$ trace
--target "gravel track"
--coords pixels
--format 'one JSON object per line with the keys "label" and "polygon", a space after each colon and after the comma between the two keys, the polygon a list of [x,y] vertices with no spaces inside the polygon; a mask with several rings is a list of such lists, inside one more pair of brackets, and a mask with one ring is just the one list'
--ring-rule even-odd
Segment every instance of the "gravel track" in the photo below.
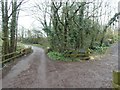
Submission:
{"label": "gravel track", "polygon": [[109,48],[107,54],[102,57],[98,59],[98,58],[94,60],[79,62],[65,62],[55,61],[49,60],[45,54],[44,50],[40,48],[36,47],[32,47],[33,49],[33,53],[23,58],[16,63],[11,69],[6,76],[3,77],[2,82],[2,87],[5,88],[111,88],[112,86],[112,71],[117,69],[118,65],[118,44],[113,44],[110,49]]}

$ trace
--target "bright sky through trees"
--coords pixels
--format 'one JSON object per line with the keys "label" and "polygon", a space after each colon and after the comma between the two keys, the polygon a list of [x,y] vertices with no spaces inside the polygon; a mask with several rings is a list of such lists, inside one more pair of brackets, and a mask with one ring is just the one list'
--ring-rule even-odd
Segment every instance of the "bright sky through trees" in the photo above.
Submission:
{"label": "bright sky through trees", "polygon": [[[38,1],[34,0],[27,0],[29,1],[25,0],[27,1],[22,7],[22,11],[20,13],[19,22],[19,26],[22,26],[26,28],[26,29],[30,29],[34,27],[39,27],[37,26],[41,27],[42,25],[41,26],[39,22],[39,25],[38,22],[34,19],[29,10],[30,10],[35,2],[42,2],[47,1],[45,0],[36,0]],[[117,11],[118,9],[118,3],[120,0],[108,0],[110,1],[106,0],[103,0],[105,3],[106,1],[110,4],[112,13],[113,16]],[[50,0],[47,0],[48,1]]]}

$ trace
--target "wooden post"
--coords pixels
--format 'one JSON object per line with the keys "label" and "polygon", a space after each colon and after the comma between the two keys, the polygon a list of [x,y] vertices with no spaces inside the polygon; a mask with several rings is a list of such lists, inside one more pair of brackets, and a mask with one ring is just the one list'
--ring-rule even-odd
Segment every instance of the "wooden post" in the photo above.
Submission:
{"label": "wooden post", "polygon": [[114,90],[120,90],[120,71],[113,71],[113,86]]}

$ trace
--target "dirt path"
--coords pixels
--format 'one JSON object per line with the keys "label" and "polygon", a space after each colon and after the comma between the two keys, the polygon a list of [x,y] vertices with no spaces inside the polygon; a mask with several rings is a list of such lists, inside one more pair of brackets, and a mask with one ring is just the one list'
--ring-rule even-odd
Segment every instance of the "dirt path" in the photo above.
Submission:
{"label": "dirt path", "polygon": [[15,88],[20,87],[24,88],[31,87],[43,87],[47,85],[46,82],[46,73],[45,75],[46,71],[46,60],[44,54],[44,50],[40,48],[34,47],[32,47],[34,51],[33,52],[32,54],[27,57],[24,58],[15,65],[13,67],[10,71],[4,78],[2,82],[2,86],[6,88],[10,88],[15,87]]}
{"label": "dirt path", "polygon": [[[116,69],[117,69],[118,63],[118,51],[117,44],[114,44],[109,50],[110,54],[109,52],[105,57],[103,57],[98,60],[94,60],[83,62],[67,62],[52,61],[50,60],[46,57],[43,49],[35,47],[32,47],[34,51],[32,54],[26,57],[21,60],[15,65],[12,68],[9,72],[3,79],[2,84],[3,88],[18,88],[16,87],[23,88],[107,88],[112,87],[112,71]],[[4,73],[4,70],[3,71]]]}

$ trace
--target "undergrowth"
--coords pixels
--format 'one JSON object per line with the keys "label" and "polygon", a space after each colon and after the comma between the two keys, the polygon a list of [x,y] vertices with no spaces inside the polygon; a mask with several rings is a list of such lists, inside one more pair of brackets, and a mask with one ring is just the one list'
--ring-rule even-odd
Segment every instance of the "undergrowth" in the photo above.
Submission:
{"label": "undergrowth", "polygon": [[47,53],[48,57],[52,60],[56,61],[60,60],[59,61],[71,62],[76,61],[80,61],[80,59],[79,58],[75,58],[65,57],[64,54],[57,52],[55,52],[51,51]]}

